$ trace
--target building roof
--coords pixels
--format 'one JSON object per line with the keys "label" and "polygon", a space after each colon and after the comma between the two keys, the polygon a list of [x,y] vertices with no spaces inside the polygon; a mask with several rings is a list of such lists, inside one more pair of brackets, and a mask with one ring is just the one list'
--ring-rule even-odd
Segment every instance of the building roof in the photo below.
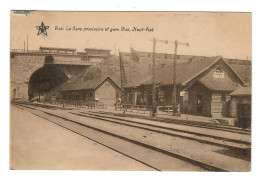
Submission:
{"label": "building roof", "polygon": [[[252,74],[251,63],[250,64],[246,63],[248,64],[236,64],[230,63],[230,65],[239,75],[247,84],[251,85],[251,82],[252,78],[251,80],[252,75],[250,74]],[[250,62],[252,61],[248,61],[246,62]]]}
{"label": "building roof", "polygon": [[[63,85],[62,90],[76,90],[93,88],[97,83],[101,81],[109,75],[117,84],[121,85],[120,74],[119,56],[110,56],[104,60],[100,63],[87,69],[78,76],[69,81],[66,85]],[[188,82],[215,64],[218,60],[222,59],[226,63],[227,63],[223,58],[219,57],[208,57],[196,56],[193,58],[184,56],[180,56],[177,62],[177,71],[176,82],[179,84],[184,84]],[[124,87],[127,88],[133,88],[142,85],[152,85],[152,78],[151,74],[152,66],[152,57],[139,57],[139,63],[131,62],[130,56],[121,56],[124,64],[127,83]],[[156,66],[159,68],[156,68],[156,83],[160,85],[171,85],[173,78],[173,59],[156,59]],[[218,87],[213,87],[208,80],[203,80],[202,83],[209,88],[216,89]],[[234,72],[239,77],[240,73],[232,66],[234,64],[228,65]],[[225,88],[226,90],[233,89],[233,85]]]}
{"label": "building roof", "polygon": [[85,48],[85,51],[91,50],[100,51],[112,51],[107,49],[102,49],[90,48]]}
{"label": "building roof", "polygon": [[61,88],[61,91],[78,90],[89,89],[93,89],[105,79],[109,76],[114,82],[120,86],[121,85],[120,81],[119,68],[119,57],[110,57],[105,59],[98,64],[94,66],[89,66],[91,67],[87,68],[78,75],[64,83]]}
{"label": "building roof", "polygon": [[120,88],[119,84],[115,81],[109,76],[108,76],[104,78],[96,78],[84,81],[81,81],[81,82],[77,80],[70,84],[65,86],[65,87],[62,88],[62,91],[82,90],[95,89],[101,84],[108,79],[112,81],[118,88]]}
{"label": "building roof", "polygon": [[232,96],[250,96],[251,94],[251,87],[240,87],[238,88],[231,93],[229,94]]}
{"label": "building roof", "polygon": [[203,78],[198,80],[201,84],[210,90],[215,91],[232,91],[238,88],[238,85],[233,83],[231,80],[216,79],[210,78]]}
{"label": "building roof", "polygon": [[[234,72],[242,82],[243,83],[244,83],[243,79],[239,76],[227,62],[220,57],[210,57],[206,58],[203,58],[199,60],[192,61],[188,63],[181,63],[177,64],[176,69],[176,83],[178,84],[185,85],[194,78],[210,68],[212,66],[218,61],[222,59]],[[173,68],[174,68],[173,64],[164,67],[158,68],[157,67],[156,72],[155,83],[159,85],[171,85],[173,82]],[[231,91],[237,88],[237,86],[233,85],[229,85],[233,83],[231,82],[233,81],[228,81],[222,82],[219,80],[215,80],[215,81],[208,79],[204,79],[200,81],[203,84],[208,88],[214,90],[224,90]],[[147,80],[142,83],[138,84],[136,84],[137,86],[144,85],[151,85],[152,83],[152,77],[148,78],[146,77]]]}
{"label": "building roof", "polygon": [[[179,84],[180,84],[188,80],[199,72],[206,68],[210,65],[215,61],[215,58],[206,58],[208,59],[204,59],[193,61],[189,63],[185,63],[177,64],[176,69],[176,83]],[[173,80],[173,68],[174,68],[173,64],[167,66],[159,68],[156,69],[156,76],[155,83],[158,84],[168,85],[172,84]],[[148,85],[152,84],[152,77],[148,79],[148,80],[141,84],[139,85]]]}

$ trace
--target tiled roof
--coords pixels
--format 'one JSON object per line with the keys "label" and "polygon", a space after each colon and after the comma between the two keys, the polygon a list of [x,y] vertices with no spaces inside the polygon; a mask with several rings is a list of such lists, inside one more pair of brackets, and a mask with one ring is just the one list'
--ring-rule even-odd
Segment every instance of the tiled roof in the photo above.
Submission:
{"label": "tiled roof", "polygon": [[[129,66],[125,67],[127,75],[128,81],[127,85],[125,87],[129,88],[138,86],[143,83],[150,79],[151,80],[152,65],[153,58],[151,57],[147,57],[139,56],[139,63],[131,62],[129,64],[130,59],[130,55],[125,55],[124,57],[123,55],[124,64]],[[195,56],[183,55],[179,55],[177,60],[177,64],[180,65],[182,64],[184,69],[187,64],[191,58],[192,60],[191,64],[193,64],[200,60],[205,59],[210,59],[210,57]],[[173,59],[166,58],[166,59],[157,57],[159,58],[156,58],[156,63],[157,71],[163,68],[163,70],[169,67],[169,71],[172,71],[173,67]],[[152,81],[149,83],[151,84],[153,82]]]}
{"label": "tiled roof", "polygon": [[238,88],[238,85],[233,83],[230,79],[223,79],[225,80],[221,79],[207,78],[204,78],[197,80],[207,88],[214,91],[232,91]]}
{"label": "tiled roof", "polygon": [[[188,80],[198,73],[200,72],[211,65],[217,59],[216,57],[212,57],[210,58],[204,58],[200,60],[193,61],[189,63],[183,63],[177,64],[176,69],[176,83],[179,84],[180,84]],[[172,84],[173,80],[173,65],[169,65],[164,67],[156,69],[156,76],[155,83],[158,84],[168,85]],[[148,85],[152,84],[152,78],[150,78],[150,79],[143,83],[141,84],[144,85]]]}
{"label": "tiled roof", "polygon": [[251,64],[230,64],[230,65],[239,75],[246,83],[251,84],[251,75],[252,73]]}
{"label": "tiled roof", "polygon": [[81,74],[66,82],[66,84],[62,85],[61,91],[65,91],[74,90],[93,89],[108,77],[110,77],[114,82],[120,86],[121,85],[120,81],[119,68],[119,60],[115,58],[111,58],[107,61],[105,60],[98,64],[94,66],[92,66],[84,70]]}
{"label": "tiled roof", "polygon": [[77,80],[73,82],[70,84],[69,84],[62,88],[62,91],[79,90],[91,89],[95,89],[98,85],[108,78],[109,78],[119,87],[120,87],[117,82],[112,79],[112,78],[108,76],[104,78],[101,77],[90,80],[83,81]]}
{"label": "tiled roof", "polygon": [[240,87],[238,88],[231,93],[229,94],[232,96],[246,96],[251,95],[251,87]]}

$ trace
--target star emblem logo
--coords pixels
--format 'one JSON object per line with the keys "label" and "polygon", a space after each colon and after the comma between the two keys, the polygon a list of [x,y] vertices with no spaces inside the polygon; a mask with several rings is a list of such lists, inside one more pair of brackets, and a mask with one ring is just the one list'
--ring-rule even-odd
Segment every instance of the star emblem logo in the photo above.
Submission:
{"label": "star emblem logo", "polygon": [[43,34],[47,36],[47,30],[49,27],[50,26],[45,26],[43,22],[42,22],[40,26],[36,26],[36,27],[38,30],[37,36],[38,35]]}

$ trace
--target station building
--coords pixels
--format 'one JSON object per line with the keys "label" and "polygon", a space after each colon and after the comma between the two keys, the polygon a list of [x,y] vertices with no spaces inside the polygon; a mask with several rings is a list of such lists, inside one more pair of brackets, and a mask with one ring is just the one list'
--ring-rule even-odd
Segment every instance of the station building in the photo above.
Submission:
{"label": "station building", "polygon": [[[238,88],[246,85],[245,81],[241,77],[232,67],[228,62],[221,57],[212,57],[208,58],[204,58],[194,61],[191,60],[187,63],[181,63],[177,64],[176,69],[177,98],[177,103],[179,104],[181,112],[196,115],[219,117],[227,117],[231,115],[229,106],[231,97],[229,94]],[[157,106],[172,106],[173,76],[173,65],[166,65],[168,66],[163,66],[156,69],[155,86],[156,84],[156,98]],[[126,103],[145,105],[152,105],[152,76],[147,76],[133,84],[128,84],[125,89],[125,99]]]}
{"label": "station building", "polygon": [[[182,56],[176,66],[177,102],[179,104],[181,113],[196,115],[219,117],[232,117],[231,101],[231,97],[230,93],[241,87],[250,86],[251,80],[251,61],[231,59],[225,59],[221,57],[190,57],[182,61]],[[111,106],[115,104],[121,90],[119,63],[118,57],[114,57],[112,61],[106,60],[107,64],[101,71],[93,72],[93,76],[97,75],[105,70],[110,73],[114,72],[113,75],[101,75],[102,77],[96,77],[86,80],[81,77],[73,82],[65,85],[61,90],[63,100],[98,100]],[[139,56],[140,62],[135,66],[126,68],[134,70],[135,79],[128,71],[126,73],[128,81],[124,88],[124,94],[121,102],[125,104],[152,106],[152,77],[151,73],[144,72],[148,67],[143,66],[152,60],[149,54],[141,53]],[[172,107],[173,77],[173,64],[157,63],[155,83],[156,87],[156,99],[157,105],[161,109]],[[173,59],[168,55],[159,54],[160,62],[164,62],[168,60],[172,62]],[[126,53],[122,58],[129,61],[130,55]]]}
{"label": "station building", "polygon": [[108,106],[113,106],[116,104],[117,96],[119,93],[120,89],[120,85],[119,85],[109,76],[105,77],[107,78],[97,78],[89,80],[83,81],[81,83],[75,82],[65,86],[62,90],[62,99],[65,100],[76,100],[74,101],[80,100],[93,101],[97,101]]}

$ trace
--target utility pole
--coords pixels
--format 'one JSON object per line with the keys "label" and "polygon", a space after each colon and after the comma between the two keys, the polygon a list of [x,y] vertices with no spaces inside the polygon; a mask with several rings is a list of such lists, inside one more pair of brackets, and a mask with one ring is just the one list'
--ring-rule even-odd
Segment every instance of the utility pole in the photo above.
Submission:
{"label": "utility pole", "polygon": [[168,40],[159,40],[155,38],[153,38],[153,63],[152,78],[152,114],[153,118],[155,116],[157,112],[156,99],[156,92],[155,77],[155,68],[156,66],[155,62],[156,56],[155,58],[156,52],[156,42],[161,42],[167,44],[168,44]]}
{"label": "utility pole", "polygon": [[153,38],[153,63],[152,78],[152,116],[154,117],[157,112],[156,109],[156,93],[155,78],[155,65],[156,67],[155,63],[156,43],[156,38]]}
{"label": "utility pole", "polygon": [[28,33],[27,35],[27,54],[28,52]]}
{"label": "utility pole", "polygon": [[25,39],[24,41],[24,54],[25,52]]}
{"label": "utility pole", "polygon": [[121,86],[121,103],[123,100],[124,97],[125,99],[124,88],[126,83],[127,85],[127,81],[124,67],[122,56],[121,52],[119,51],[120,68],[120,72]]}
{"label": "utility pole", "polygon": [[29,47],[28,43],[29,43],[28,37],[28,33],[27,36],[27,53],[29,49],[28,45]]}
{"label": "utility pole", "polygon": [[189,46],[189,43],[186,43],[178,42],[176,39],[175,42],[170,42],[173,43],[174,43],[174,62],[173,77],[173,91],[172,95],[173,109],[173,116],[174,116],[178,115],[177,106],[177,99],[176,101],[177,95],[176,96],[177,92],[176,76],[176,72],[177,56],[177,49],[178,45],[182,45]]}

